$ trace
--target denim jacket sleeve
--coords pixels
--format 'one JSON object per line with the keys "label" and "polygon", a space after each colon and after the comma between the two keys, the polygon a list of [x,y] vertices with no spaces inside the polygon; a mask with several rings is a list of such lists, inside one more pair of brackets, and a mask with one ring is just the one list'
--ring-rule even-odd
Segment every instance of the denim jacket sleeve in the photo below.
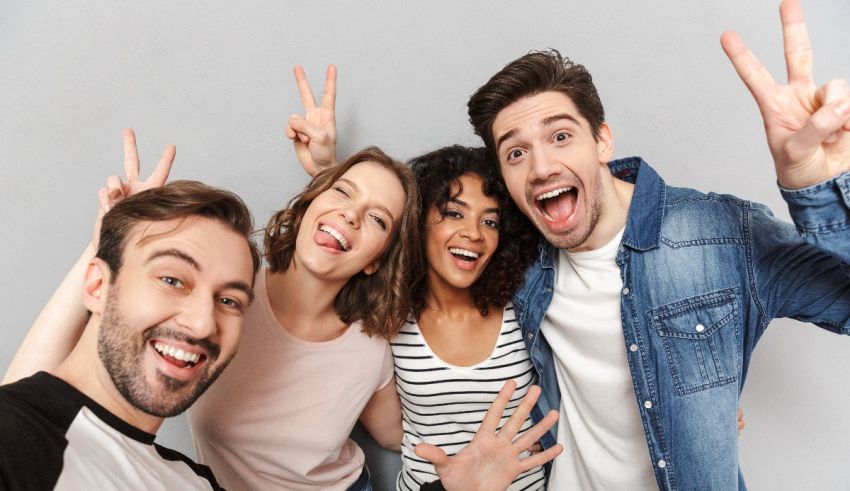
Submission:
{"label": "denim jacket sleeve", "polygon": [[838,177],[800,190],[782,190],[797,229],[773,217],[766,207],[752,204],[746,225],[750,246],[752,279],[758,305],[764,316],[763,329],[771,318],[788,317],[814,324],[837,333],[850,334],[850,173],[845,173]]}
{"label": "denim jacket sleeve", "polygon": [[806,241],[819,248],[842,259],[846,263],[850,263],[850,170],[834,178],[797,191],[780,188],[782,195],[789,207],[789,211],[799,233]]}

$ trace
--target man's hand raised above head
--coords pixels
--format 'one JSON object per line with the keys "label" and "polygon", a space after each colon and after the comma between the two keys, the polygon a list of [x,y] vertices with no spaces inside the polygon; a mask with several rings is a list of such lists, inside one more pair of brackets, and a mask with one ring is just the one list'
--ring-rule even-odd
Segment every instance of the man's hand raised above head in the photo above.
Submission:
{"label": "man's hand raised above head", "polygon": [[517,386],[513,380],[508,380],[488,410],[482,423],[471,442],[455,455],[449,458],[441,448],[427,444],[417,445],[414,450],[417,455],[433,464],[445,489],[451,491],[455,490],[500,491],[505,490],[520,473],[549,462],[562,452],[563,447],[559,444],[538,453],[521,458],[522,454],[536,443],[558,420],[558,412],[552,411],[542,420],[520,436],[516,436],[540,395],[540,387],[532,386],[523,400],[505,424],[499,429],[499,423],[506,407]]}
{"label": "man's hand raised above head", "polygon": [[336,80],[337,73],[335,65],[328,65],[326,73],[326,78],[321,102],[317,107],[313,94],[302,67],[297,65],[294,69],[296,81],[305,111],[303,116],[294,114],[289,118],[285,131],[286,137],[292,140],[296,156],[306,172],[312,176],[322,170],[336,165],[336,138],[335,115]]}
{"label": "man's hand raised above head", "polygon": [[819,87],[814,84],[812,76],[812,51],[799,0],[785,0],[780,7],[788,81],[787,85],[778,84],[736,33],[730,31],[723,34],[720,43],[739,75],[753,95],[763,117],[769,147],[774,159],[779,184],[788,189],[800,189],[834,177],[850,169],[850,86],[846,80],[832,80]]}

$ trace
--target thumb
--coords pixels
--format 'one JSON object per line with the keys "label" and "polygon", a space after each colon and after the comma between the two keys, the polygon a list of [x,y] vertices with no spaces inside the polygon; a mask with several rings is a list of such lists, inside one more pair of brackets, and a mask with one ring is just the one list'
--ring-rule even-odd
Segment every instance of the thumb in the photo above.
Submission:
{"label": "thumb", "polygon": [[448,458],[445,452],[438,447],[430,444],[423,444],[425,443],[414,446],[414,453],[419,457],[430,462],[436,467],[445,464]]}

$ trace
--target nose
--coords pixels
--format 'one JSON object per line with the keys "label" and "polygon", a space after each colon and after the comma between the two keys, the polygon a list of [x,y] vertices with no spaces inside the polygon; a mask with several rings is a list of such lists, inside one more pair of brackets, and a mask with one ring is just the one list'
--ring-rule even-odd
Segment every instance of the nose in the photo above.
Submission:
{"label": "nose", "polygon": [[198,339],[204,339],[213,336],[216,332],[215,302],[214,297],[201,294],[201,292],[195,291],[185,298],[180,312],[175,319],[178,325],[188,331],[188,334]]}
{"label": "nose", "polygon": [[352,206],[347,207],[340,210],[340,215],[343,220],[355,229],[359,228],[360,224],[360,213],[357,207],[352,205]]}
{"label": "nose", "polygon": [[476,241],[482,239],[481,225],[480,220],[466,219],[462,225],[460,231],[460,236],[467,239],[471,241]]}
{"label": "nose", "polygon": [[531,160],[530,167],[529,177],[531,181],[545,181],[551,177],[560,173],[562,167],[560,163],[555,159],[554,155],[552,155],[544,149],[539,147],[530,150],[527,158]]}

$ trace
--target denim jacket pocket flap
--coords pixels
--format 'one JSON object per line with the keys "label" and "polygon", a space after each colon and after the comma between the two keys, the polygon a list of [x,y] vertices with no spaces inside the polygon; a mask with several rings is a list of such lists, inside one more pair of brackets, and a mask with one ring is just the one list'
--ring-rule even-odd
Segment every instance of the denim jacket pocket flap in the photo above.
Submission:
{"label": "denim jacket pocket flap", "polygon": [[671,303],[649,311],[650,320],[659,336],[667,358],[674,386],[679,394],[684,395],[737,381],[737,360],[739,333],[739,288],[731,288],[700,295]]}

